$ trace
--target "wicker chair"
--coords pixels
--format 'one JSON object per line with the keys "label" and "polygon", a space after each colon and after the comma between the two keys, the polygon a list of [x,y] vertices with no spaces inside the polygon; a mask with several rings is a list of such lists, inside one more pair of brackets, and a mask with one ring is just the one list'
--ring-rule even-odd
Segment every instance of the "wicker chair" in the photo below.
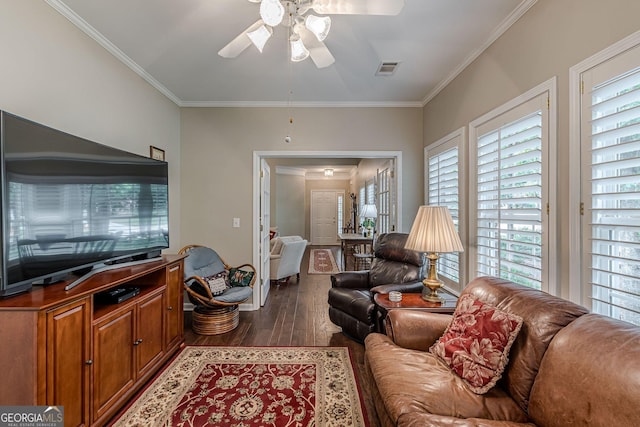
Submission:
{"label": "wicker chair", "polygon": [[[200,245],[189,245],[181,249],[178,253],[190,255],[185,259],[184,278],[184,287],[191,302],[195,306],[192,315],[192,327],[195,333],[205,335],[215,335],[228,332],[236,328],[239,323],[239,305],[249,299],[253,293],[253,288],[256,278],[256,270],[252,264],[243,264],[237,267],[230,267],[213,249]],[[220,292],[214,295],[212,287]],[[217,287],[223,279],[222,288]]]}

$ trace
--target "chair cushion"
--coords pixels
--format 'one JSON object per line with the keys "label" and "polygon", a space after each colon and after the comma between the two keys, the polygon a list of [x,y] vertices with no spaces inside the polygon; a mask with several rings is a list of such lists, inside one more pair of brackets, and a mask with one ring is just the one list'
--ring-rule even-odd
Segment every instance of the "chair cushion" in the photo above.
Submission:
{"label": "chair cushion", "polygon": [[459,376],[454,373],[435,356],[428,352],[403,348],[396,345],[385,335],[374,333],[368,335],[365,341],[365,363],[370,371],[376,387],[383,400],[384,410],[395,425],[401,415],[408,413],[427,413],[460,418],[477,418],[521,422],[528,422],[528,417],[511,397],[498,385],[484,394],[473,393]]}
{"label": "chair cushion", "polygon": [[216,296],[216,300],[221,302],[232,303],[240,303],[245,301],[251,296],[253,292],[253,288],[246,286],[248,287],[233,287],[226,289],[220,296]]}
{"label": "chair cushion", "polygon": [[189,256],[185,259],[184,266],[184,273],[185,277],[197,276],[202,277],[208,277],[225,271],[225,265],[217,253],[213,249],[206,247],[194,247],[188,252]]}
{"label": "chair cushion", "polygon": [[370,280],[369,287],[387,284],[413,282],[422,280],[424,276],[425,260],[424,253],[411,250],[407,250],[404,246],[408,237],[407,233],[386,233],[380,235],[377,240],[375,246],[375,257],[371,263],[370,272]]}

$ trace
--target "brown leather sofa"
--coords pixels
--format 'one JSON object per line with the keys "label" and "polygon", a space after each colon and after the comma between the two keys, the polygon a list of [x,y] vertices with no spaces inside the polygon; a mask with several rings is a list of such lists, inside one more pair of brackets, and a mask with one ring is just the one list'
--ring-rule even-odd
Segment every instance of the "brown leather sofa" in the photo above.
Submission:
{"label": "brown leather sofa", "polygon": [[640,426],[640,328],[629,323],[590,313],[585,308],[562,299],[500,279],[484,277],[473,280],[462,294],[473,294],[476,299],[523,318],[523,325],[509,353],[509,361],[499,382],[485,394],[472,393],[460,378],[427,350],[442,335],[452,316],[448,315],[406,310],[392,310],[386,320],[387,335],[372,333],[365,340],[365,364],[372,390],[375,407],[382,426],[503,426],[588,426],[627,427]]}
{"label": "brown leather sofa", "polygon": [[332,287],[328,293],[329,315],[331,321],[342,328],[343,333],[360,342],[370,333],[377,330],[378,314],[373,298],[374,293],[387,293],[394,290],[405,292],[420,292],[424,286],[421,282],[425,271],[425,258],[424,253],[403,248],[409,235],[405,233],[385,233],[378,236],[374,245],[374,257],[370,270],[341,272],[331,276]]}

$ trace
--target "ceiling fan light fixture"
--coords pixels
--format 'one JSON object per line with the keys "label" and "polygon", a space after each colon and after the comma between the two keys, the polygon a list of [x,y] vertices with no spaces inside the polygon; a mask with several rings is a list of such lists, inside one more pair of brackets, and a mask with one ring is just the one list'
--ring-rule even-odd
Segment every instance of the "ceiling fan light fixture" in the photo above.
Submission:
{"label": "ceiling fan light fixture", "polygon": [[268,40],[272,34],[272,28],[262,25],[255,30],[246,34],[258,50],[262,53],[265,45]]}
{"label": "ceiling fan light fixture", "polygon": [[314,34],[319,41],[324,41],[328,35],[331,25],[331,17],[320,17],[313,15],[308,15],[305,19],[305,27]]}
{"label": "ceiling fan light fixture", "polygon": [[302,41],[299,37],[293,37],[290,39],[291,53],[291,61],[296,62],[302,61],[306,59],[310,54],[310,53],[304,45]]}
{"label": "ceiling fan light fixture", "polygon": [[260,15],[263,21],[268,25],[273,27],[279,25],[282,21],[285,13],[285,9],[281,2],[277,0],[262,0],[260,7]]}

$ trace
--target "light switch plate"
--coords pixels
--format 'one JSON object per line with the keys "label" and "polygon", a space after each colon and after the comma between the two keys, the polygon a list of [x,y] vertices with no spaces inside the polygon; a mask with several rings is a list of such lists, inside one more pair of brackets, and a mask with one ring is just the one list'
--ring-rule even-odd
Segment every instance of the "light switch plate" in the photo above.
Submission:
{"label": "light switch plate", "polygon": [[235,228],[239,228],[240,226],[240,218],[233,218],[233,227]]}

